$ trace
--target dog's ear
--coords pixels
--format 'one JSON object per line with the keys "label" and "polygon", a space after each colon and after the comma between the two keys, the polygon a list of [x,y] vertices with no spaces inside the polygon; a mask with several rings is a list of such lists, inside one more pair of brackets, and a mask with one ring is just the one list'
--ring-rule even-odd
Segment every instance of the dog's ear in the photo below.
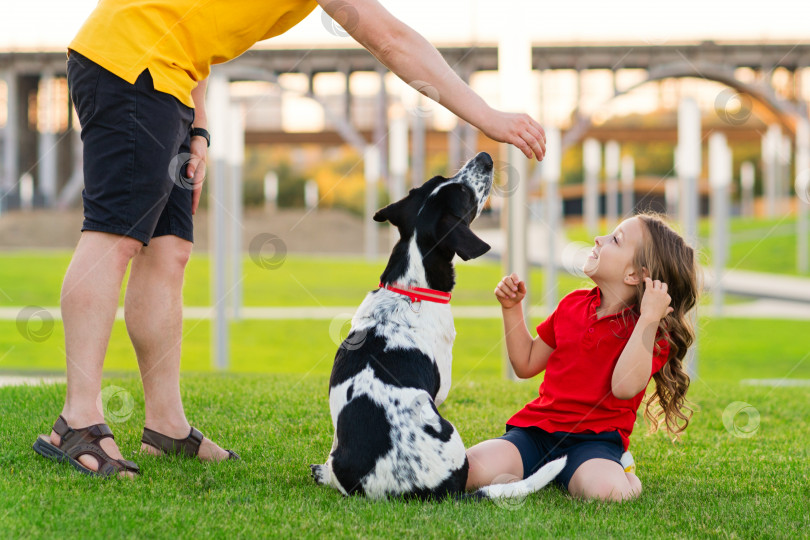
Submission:
{"label": "dog's ear", "polygon": [[476,258],[481,256],[490,250],[491,246],[479,238],[470,228],[467,222],[463,219],[450,214],[444,214],[439,222],[438,231],[439,243],[444,246],[450,249],[465,261]]}
{"label": "dog's ear", "polygon": [[382,223],[387,221],[396,226],[401,225],[406,214],[406,209],[408,198],[407,197],[396,202],[392,203],[377,211],[373,217],[374,221]]}

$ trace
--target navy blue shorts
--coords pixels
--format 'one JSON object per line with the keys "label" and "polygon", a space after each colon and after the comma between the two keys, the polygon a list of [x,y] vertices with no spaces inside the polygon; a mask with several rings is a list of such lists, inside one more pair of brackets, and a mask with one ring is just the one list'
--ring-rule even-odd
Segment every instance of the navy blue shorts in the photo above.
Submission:
{"label": "navy blue shorts", "polygon": [[622,439],[618,431],[606,432],[597,434],[585,433],[548,432],[536,427],[517,427],[506,424],[506,434],[498,438],[509,441],[518,448],[523,464],[524,480],[548,462],[567,455],[566,466],[554,480],[567,490],[570,481],[575,472],[585,461],[597,458],[606,459],[621,464],[621,457],[624,451]]}
{"label": "navy blue shorts", "polygon": [[193,243],[192,188],[177,175],[188,160],[190,139],[189,133],[194,117],[194,111],[169,94],[156,91],[149,71],[145,70],[132,85],[74,51],[70,51],[67,66],[69,90],[81,127],[85,187],[83,191],[84,217],[82,231],[98,231],[133,237],[147,246],[151,238],[164,235],[175,235]]}

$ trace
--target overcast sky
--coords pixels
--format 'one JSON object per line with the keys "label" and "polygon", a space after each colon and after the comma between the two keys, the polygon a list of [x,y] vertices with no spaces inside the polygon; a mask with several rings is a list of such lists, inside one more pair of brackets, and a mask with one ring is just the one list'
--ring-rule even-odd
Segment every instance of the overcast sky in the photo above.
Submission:
{"label": "overcast sky", "polygon": [[[537,43],[618,42],[635,42],[657,44],[711,39],[721,41],[763,41],[797,43],[810,43],[810,0],[610,0],[382,0],[386,8],[438,45],[457,43],[495,43],[505,22],[510,29],[521,28]],[[95,0],[3,0],[0,21],[0,50],[60,49],[65,47],[96,4]],[[286,34],[266,43],[273,46],[350,45],[351,38],[333,35],[323,21],[323,12],[317,8],[314,13]]]}

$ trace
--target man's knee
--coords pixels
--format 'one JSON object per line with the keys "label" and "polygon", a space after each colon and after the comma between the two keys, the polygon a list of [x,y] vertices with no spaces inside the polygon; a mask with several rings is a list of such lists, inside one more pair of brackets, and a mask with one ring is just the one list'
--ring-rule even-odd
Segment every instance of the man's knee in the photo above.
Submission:
{"label": "man's knee", "polygon": [[[104,233],[103,241],[104,243],[97,246],[105,252],[103,256],[108,256],[113,260],[115,264],[125,269],[131,260],[140,253],[143,246],[141,241],[127,236],[115,235]],[[93,237],[90,241],[94,241],[97,237]]]}
{"label": "man's knee", "polygon": [[163,271],[167,271],[171,273],[183,274],[190,259],[192,244],[189,242],[173,236],[160,236],[162,237],[153,238],[149,246],[144,249],[142,253],[143,261],[159,268]]}

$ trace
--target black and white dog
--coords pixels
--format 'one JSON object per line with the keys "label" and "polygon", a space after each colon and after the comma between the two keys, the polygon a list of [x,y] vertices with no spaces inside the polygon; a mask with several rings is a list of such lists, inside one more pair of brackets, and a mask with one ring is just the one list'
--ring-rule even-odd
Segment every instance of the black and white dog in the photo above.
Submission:
{"label": "black and white dog", "polygon": [[[462,440],[452,424],[439,415],[437,408],[447,397],[451,382],[452,345],[456,334],[448,301],[455,282],[452,260],[456,254],[464,260],[480,257],[491,248],[470,230],[469,225],[480,213],[492,187],[493,163],[489,154],[479,153],[452,178],[434,177],[402,199],[378,211],[373,220],[394,224],[401,234],[381,278],[380,288],[368,294],[353,317],[351,330],[336,354],[330,381],[329,402],[335,434],[331,452],[325,464],[311,466],[315,482],[332,486],[345,495],[362,494],[374,498],[403,495],[438,499],[449,494],[464,494],[469,465]],[[539,489],[552,480],[564,466],[565,457],[548,464],[524,481],[483,487],[474,495],[486,498],[522,496]]]}

